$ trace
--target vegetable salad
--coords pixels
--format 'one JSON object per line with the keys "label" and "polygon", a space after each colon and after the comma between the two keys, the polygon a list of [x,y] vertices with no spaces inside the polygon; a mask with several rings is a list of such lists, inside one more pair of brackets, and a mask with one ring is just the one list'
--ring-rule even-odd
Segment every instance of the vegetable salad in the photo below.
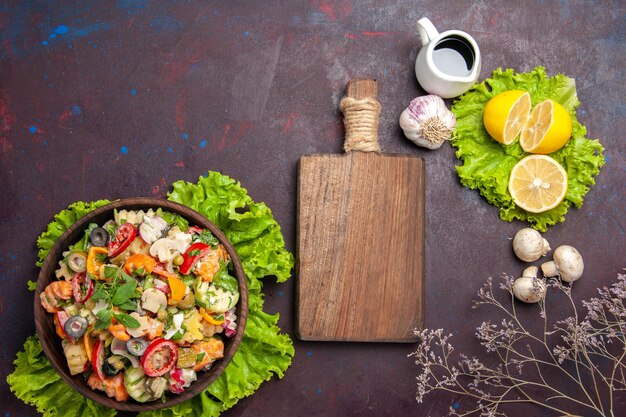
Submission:
{"label": "vegetable salad", "polygon": [[164,211],[114,211],[114,218],[102,225],[90,224],[81,240],[67,249],[56,273],[57,281],[50,283],[40,295],[42,306],[53,315],[56,331],[61,339],[71,375],[83,374],[92,390],[101,390],[120,402],[131,398],[139,402],[153,401],[162,397],[168,392],[181,394],[197,377],[197,373],[208,369],[224,355],[224,337],[233,337],[237,330],[235,310],[239,297],[237,280],[229,274],[230,259],[227,251],[208,230],[189,225],[183,217]]}

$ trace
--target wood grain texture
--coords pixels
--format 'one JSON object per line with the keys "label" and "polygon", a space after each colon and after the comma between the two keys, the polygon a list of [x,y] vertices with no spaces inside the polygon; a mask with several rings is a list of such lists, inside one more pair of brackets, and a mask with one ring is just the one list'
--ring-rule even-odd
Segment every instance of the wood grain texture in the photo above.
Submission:
{"label": "wood grain texture", "polygon": [[410,342],[416,340],[413,330],[423,326],[424,248],[424,160],[416,156],[384,155],[373,153],[353,152],[345,155],[313,155],[301,157],[299,167],[298,228],[297,336],[304,340],[371,341],[384,342]]}
{"label": "wood grain texture", "polygon": [[[178,203],[156,198],[144,197],[121,199],[96,209],[75,222],[55,243],[45,260],[38,277],[34,306],[35,326],[44,353],[56,371],[71,387],[86,397],[104,406],[118,410],[137,412],[155,410],[175,405],[190,399],[206,389],[224,370],[236,352],[242,339],[247,319],[248,307],[247,279],[239,258],[233,246],[220,229],[200,213]],[[180,394],[168,394],[165,401],[158,400],[146,403],[140,403],[130,399],[126,402],[120,402],[108,397],[101,391],[92,390],[82,375],[70,375],[60,339],[56,333],[52,315],[46,312],[39,301],[41,293],[49,283],[56,280],[55,271],[64,251],[84,235],[84,231],[91,222],[101,224],[113,218],[115,209],[146,210],[151,208],[156,210],[158,208],[183,216],[189,223],[209,230],[225,247],[233,263],[233,272],[239,284],[240,298],[236,308],[237,320],[237,333],[232,339],[224,338],[224,357],[215,363],[208,371],[198,373],[198,379],[190,387]]]}
{"label": "wood grain texture", "polygon": [[373,79],[359,78],[357,79],[353,79],[348,82],[346,89],[346,96],[351,97],[357,99],[363,99],[369,97],[378,97],[378,88],[377,81]]}

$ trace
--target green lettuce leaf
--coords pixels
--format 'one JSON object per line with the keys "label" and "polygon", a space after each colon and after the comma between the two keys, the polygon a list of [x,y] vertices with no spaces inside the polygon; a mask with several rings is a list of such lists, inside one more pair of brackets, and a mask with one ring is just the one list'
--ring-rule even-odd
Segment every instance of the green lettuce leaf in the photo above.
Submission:
{"label": "green lettuce leaf", "polygon": [[[237,181],[216,172],[209,172],[206,177],[200,177],[197,183],[176,182],[167,198],[197,210],[215,223],[227,236],[237,250],[248,279],[249,295],[249,311],[245,332],[238,351],[222,375],[202,393],[188,401],[170,408],[142,413],[140,417],[215,417],[234,405],[241,399],[254,393],[262,383],[275,375],[282,378],[295,353],[292,340],[277,327],[279,314],[270,315],[263,311],[263,296],[261,279],[267,276],[275,276],[280,283],[289,278],[294,264],[293,255],[286,250],[280,227],[273,217],[270,209],[263,203],[255,203]],[[83,415],[87,416],[106,417],[115,415],[115,410],[103,409],[76,393],[63,382],[46,359],[36,338],[30,337],[15,362],[16,369],[7,379],[12,390],[22,400],[37,407],[47,417]],[[38,240],[40,264],[56,240],[70,225],[88,212],[106,203],[106,200],[92,203],[75,203],[57,215],[46,231]],[[58,403],[58,392],[61,388],[72,394],[71,405]],[[46,375],[44,379],[60,385],[55,390],[47,385],[41,386],[42,374]]]}
{"label": "green lettuce leaf", "polygon": [[14,362],[16,370],[6,378],[12,392],[25,403],[35,406],[39,412],[43,413],[44,417],[111,417],[116,414],[115,410],[106,408],[86,398],[67,385],[52,367],[42,352],[41,346],[36,336],[30,336],[24,344],[24,351],[19,352]]}
{"label": "green lettuce leaf", "polygon": [[99,200],[94,202],[76,202],[72,204],[67,208],[55,215],[53,220],[48,226],[47,230],[38,237],[37,241],[37,245],[39,249],[36,265],[41,267],[46,257],[57,240],[67,229],[79,219],[95,209],[109,203],[109,200]]}
{"label": "green lettuce leaf", "polygon": [[[529,222],[532,227],[541,231],[546,231],[548,227],[563,221],[568,208],[573,205],[580,209],[585,195],[595,183],[594,176],[599,174],[600,168],[604,165],[603,148],[599,141],[585,138],[588,130],[576,120],[576,109],[580,104],[576,96],[575,80],[559,73],[553,77],[547,77],[544,68],[539,67],[528,73],[516,73],[511,69],[503,71],[499,69],[493,72],[492,77],[475,86],[452,105],[452,110],[457,119],[455,133],[451,143],[457,149],[456,155],[464,164],[456,167],[460,182],[465,186],[477,190],[491,204],[500,208],[500,216],[503,220],[512,221],[516,219]],[[533,105],[550,98],[560,103],[569,112],[572,119],[572,138],[564,147],[550,155],[564,167],[568,175],[568,191],[563,202],[553,209],[543,213],[536,214],[527,212],[516,206],[508,192],[508,182],[511,170],[516,163],[528,154],[523,151],[518,141],[508,146],[499,144],[490,137],[483,125],[483,110],[487,102],[496,94],[512,89],[525,90],[529,92]]]}

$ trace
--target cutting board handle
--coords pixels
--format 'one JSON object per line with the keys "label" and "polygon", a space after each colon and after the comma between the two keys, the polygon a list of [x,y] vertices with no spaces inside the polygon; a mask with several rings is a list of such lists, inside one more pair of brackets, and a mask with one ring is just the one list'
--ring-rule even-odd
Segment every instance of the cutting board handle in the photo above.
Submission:
{"label": "cutting board handle", "polygon": [[377,99],[377,81],[373,79],[351,79],[348,83],[346,90],[346,95],[341,101],[339,106],[344,116],[345,135],[344,148],[345,152],[357,151],[366,152],[379,152],[380,148],[377,135],[381,106]]}

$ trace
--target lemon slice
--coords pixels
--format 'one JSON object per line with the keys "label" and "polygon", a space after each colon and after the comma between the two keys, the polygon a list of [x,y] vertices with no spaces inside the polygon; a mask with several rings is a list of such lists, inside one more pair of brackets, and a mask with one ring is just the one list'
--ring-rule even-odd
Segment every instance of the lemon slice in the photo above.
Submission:
{"label": "lemon slice", "polygon": [[484,125],[488,133],[497,141],[506,145],[513,143],[526,123],[531,107],[531,101],[529,93],[521,90],[509,90],[498,94],[489,100],[484,109],[483,118]]}
{"label": "lemon slice", "polygon": [[572,132],[571,118],[568,112],[558,103],[549,99],[538,103],[532,110],[525,126],[521,132],[520,142],[522,149],[526,152],[538,154],[546,154],[551,153],[559,149],[565,145],[571,136]]}
{"label": "lemon slice", "polygon": [[557,206],[564,200],[567,190],[567,174],[563,167],[551,157],[544,155],[530,155],[519,161],[513,168],[510,175],[508,190],[516,205],[529,212],[536,213],[544,212]]}

